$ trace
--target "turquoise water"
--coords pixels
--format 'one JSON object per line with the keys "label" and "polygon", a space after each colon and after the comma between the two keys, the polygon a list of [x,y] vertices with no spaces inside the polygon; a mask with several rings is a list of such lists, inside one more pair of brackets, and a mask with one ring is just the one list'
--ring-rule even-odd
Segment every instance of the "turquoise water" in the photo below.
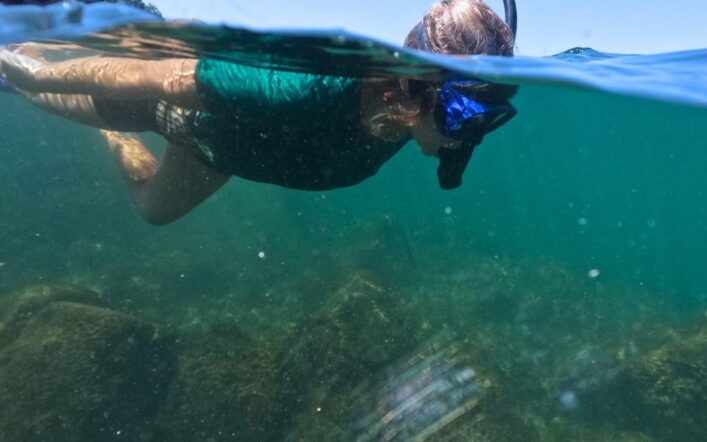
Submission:
{"label": "turquoise water", "polygon": [[[359,76],[454,70],[522,85],[514,103],[520,114],[477,148],[459,191],[440,191],[435,175],[436,163],[410,144],[371,179],[355,187],[327,192],[302,192],[235,179],[185,219],[156,229],[136,215],[100,135],[96,131],[38,111],[17,95],[1,95],[3,141],[0,152],[0,384],[0,441],[422,440],[443,441],[702,441],[707,435],[703,414],[707,403],[707,235],[705,209],[706,51],[650,56],[619,56],[578,49],[552,58],[458,60],[424,56],[344,33],[255,33],[236,29],[174,26],[152,23],[85,37],[79,43],[95,49],[145,57],[216,55],[244,63]],[[157,152],[164,146],[158,136],[144,137]]]}

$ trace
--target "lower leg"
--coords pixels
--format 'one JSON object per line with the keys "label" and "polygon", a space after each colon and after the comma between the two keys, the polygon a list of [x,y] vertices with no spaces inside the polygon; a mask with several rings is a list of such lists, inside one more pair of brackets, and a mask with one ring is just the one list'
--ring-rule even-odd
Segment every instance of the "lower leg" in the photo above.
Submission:
{"label": "lower leg", "polygon": [[159,163],[152,153],[151,153],[137,136],[125,133],[106,130],[100,130],[107,143],[114,160],[119,167],[121,174],[128,185],[130,189],[136,188],[153,178],[158,169]]}
{"label": "lower leg", "polygon": [[101,131],[108,143],[109,147],[127,185],[134,204],[141,216],[147,221],[156,225],[166,224],[180,218],[202,202],[222,186],[229,177],[203,164],[193,155],[187,151],[187,147],[168,145],[160,163],[155,158],[137,137],[117,132]]}

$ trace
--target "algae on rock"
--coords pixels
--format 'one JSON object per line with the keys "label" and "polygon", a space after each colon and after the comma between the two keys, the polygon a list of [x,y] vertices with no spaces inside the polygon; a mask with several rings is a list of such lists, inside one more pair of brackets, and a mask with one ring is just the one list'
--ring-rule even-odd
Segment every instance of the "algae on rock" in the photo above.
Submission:
{"label": "algae on rock", "polygon": [[1,327],[0,338],[0,440],[19,442],[69,442],[127,440],[149,440],[151,436],[151,421],[164,395],[171,368],[166,342],[155,325],[100,306],[84,304],[76,301],[99,303],[99,297],[89,291],[47,288],[28,292],[20,296]]}

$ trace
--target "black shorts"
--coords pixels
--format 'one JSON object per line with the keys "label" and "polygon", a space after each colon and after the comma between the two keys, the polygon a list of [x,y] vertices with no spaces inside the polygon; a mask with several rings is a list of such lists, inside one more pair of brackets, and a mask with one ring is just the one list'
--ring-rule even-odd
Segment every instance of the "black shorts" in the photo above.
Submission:
{"label": "black shorts", "polygon": [[126,132],[156,131],[156,121],[155,114],[157,106],[157,101],[148,99],[138,100],[121,100],[97,98],[92,98],[94,107],[99,116],[112,130]]}

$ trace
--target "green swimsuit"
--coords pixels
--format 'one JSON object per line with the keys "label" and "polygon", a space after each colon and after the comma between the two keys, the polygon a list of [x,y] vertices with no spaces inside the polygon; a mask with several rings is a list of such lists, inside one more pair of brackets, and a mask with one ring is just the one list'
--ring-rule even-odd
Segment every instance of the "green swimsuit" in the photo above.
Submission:
{"label": "green swimsuit", "polygon": [[196,75],[197,88],[207,111],[194,112],[189,123],[199,146],[201,159],[221,171],[251,180],[270,183],[296,189],[321,190],[349,186],[360,182],[376,173],[382,165],[398,152],[405,142],[387,142],[373,137],[367,133],[361,125],[360,105],[361,81],[356,79],[255,68],[206,58],[198,63]]}

